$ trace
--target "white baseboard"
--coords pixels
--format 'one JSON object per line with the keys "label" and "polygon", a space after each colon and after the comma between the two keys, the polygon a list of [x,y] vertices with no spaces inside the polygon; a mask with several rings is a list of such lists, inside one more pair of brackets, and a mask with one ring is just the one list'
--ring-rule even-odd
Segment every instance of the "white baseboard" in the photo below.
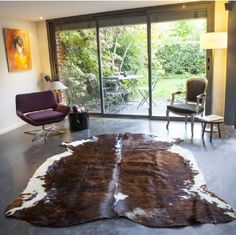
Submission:
{"label": "white baseboard", "polygon": [[26,122],[21,121],[23,122],[19,122],[6,128],[2,129],[0,129],[0,135],[4,134],[8,132],[18,128],[26,124],[24,123]]}

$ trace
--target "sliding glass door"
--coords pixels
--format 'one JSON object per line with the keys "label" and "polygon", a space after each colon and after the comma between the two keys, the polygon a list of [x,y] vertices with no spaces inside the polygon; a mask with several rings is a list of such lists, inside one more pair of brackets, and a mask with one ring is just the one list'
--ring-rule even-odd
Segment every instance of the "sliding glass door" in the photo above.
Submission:
{"label": "sliding glass door", "polygon": [[68,102],[71,105],[75,104],[86,108],[90,112],[99,113],[101,112],[99,83],[98,70],[97,42],[96,37],[96,30],[94,23],[91,28],[91,24],[83,24],[81,25],[77,24],[66,26],[65,24],[64,29],[60,27],[56,33],[57,47],[57,57],[59,72],[59,76],[61,81],[63,81],[68,88],[67,92]]}
{"label": "sliding glass door", "polygon": [[148,70],[147,47],[147,33],[146,17],[127,17],[107,19],[98,21],[100,27],[99,32],[101,52],[102,76],[102,80],[104,96],[104,112],[107,114],[143,115],[147,116],[149,107],[145,103],[148,98]]}
{"label": "sliding glass door", "polygon": [[[152,116],[166,116],[166,106],[170,103],[173,93],[177,91],[185,91],[186,80],[193,77],[206,78],[206,54],[204,50],[199,47],[200,35],[206,31],[206,21],[205,17],[200,19],[189,19],[160,22],[154,22],[151,24],[152,54],[152,75],[153,73],[152,82],[153,80],[152,87]],[[184,96],[179,96],[179,101],[184,103]]]}

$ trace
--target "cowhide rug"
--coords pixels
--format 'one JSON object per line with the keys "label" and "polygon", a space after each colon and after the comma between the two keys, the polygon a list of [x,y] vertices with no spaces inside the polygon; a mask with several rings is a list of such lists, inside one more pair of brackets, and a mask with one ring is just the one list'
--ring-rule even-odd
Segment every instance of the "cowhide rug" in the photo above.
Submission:
{"label": "cowhide rug", "polygon": [[133,221],[147,226],[162,227],[184,226],[199,223],[219,223],[233,221],[235,217],[233,210],[226,202],[207,190],[203,176],[197,166],[195,159],[189,151],[178,146],[176,141],[165,141],[151,135],[125,133],[121,134],[101,135],[96,137],[63,145],[67,148],[66,152],[50,158],[38,168],[25,189],[15,201],[7,207],[5,212],[6,216],[16,217],[41,226],[67,226],[104,218],[110,218],[125,217]]}

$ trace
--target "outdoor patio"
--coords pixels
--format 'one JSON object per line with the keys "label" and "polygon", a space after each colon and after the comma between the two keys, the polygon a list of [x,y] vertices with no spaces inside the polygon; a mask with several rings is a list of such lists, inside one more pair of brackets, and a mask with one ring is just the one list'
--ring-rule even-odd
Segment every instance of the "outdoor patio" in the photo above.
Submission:
{"label": "outdoor patio", "polygon": [[[140,106],[139,105],[141,101],[142,100],[133,100],[131,101],[125,102],[121,104],[113,104],[109,109],[105,110],[105,113],[108,114],[112,114],[131,115],[148,115],[149,105],[147,102]],[[156,105],[153,104],[152,106],[152,110],[153,116],[166,116],[166,107],[169,103],[170,102],[166,100],[161,98],[153,100]],[[98,107],[90,107],[88,108],[91,113],[100,113],[100,106],[96,106]]]}

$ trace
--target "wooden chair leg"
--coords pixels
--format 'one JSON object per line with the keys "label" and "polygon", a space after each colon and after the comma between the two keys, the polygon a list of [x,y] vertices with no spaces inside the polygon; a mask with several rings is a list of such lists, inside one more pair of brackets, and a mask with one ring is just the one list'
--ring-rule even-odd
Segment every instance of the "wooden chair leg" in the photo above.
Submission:
{"label": "wooden chair leg", "polygon": [[221,138],[221,132],[220,127],[220,123],[218,123],[218,128],[219,138]]}
{"label": "wooden chair leg", "polygon": [[166,129],[168,129],[170,120],[169,114],[169,110],[167,108],[166,110],[166,114],[167,120]]}
{"label": "wooden chair leg", "polygon": [[185,125],[187,125],[187,116],[185,116]]}
{"label": "wooden chair leg", "polygon": [[203,123],[203,125],[202,129],[203,127],[202,132],[202,137],[204,137],[205,130],[207,123]]}
{"label": "wooden chair leg", "polygon": [[212,142],[213,128],[213,123],[209,124],[211,125],[210,134],[210,142]]}
{"label": "wooden chair leg", "polygon": [[191,115],[191,135],[193,138],[194,130],[194,124],[195,116],[193,115]]}

